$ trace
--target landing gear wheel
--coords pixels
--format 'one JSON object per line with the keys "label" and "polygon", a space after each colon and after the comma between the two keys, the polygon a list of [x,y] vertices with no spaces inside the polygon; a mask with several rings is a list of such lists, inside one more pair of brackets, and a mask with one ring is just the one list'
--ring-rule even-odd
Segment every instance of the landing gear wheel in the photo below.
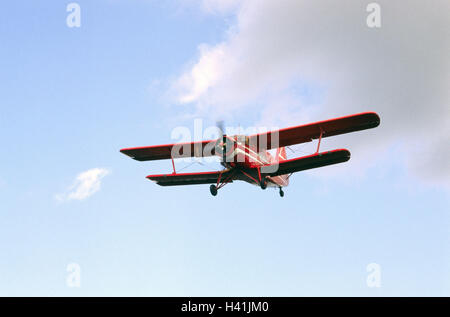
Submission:
{"label": "landing gear wheel", "polygon": [[279,193],[280,197],[284,197],[284,192],[280,187]]}
{"label": "landing gear wheel", "polygon": [[265,190],[267,187],[267,182],[265,178],[264,178],[260,181],[260,185],[261,189]]}
{"label": "landing gear wheel", "polygon": [[215,185],[211,185],[210,187],[210,191],[213,196],[216,196],[217,194],[217,187]]}

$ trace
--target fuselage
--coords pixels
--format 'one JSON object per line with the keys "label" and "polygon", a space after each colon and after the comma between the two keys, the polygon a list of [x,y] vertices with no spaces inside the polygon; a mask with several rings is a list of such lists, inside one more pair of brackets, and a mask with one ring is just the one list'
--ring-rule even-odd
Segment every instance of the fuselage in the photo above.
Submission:
{"label": "fuselage", "polygon": [[[242,176],[241,180],[259,186],[259,176],[257,170],[264,166],[271,165],[286,160],[286,153],[284,148],[278,148],[274,157],[269,151],[257,152],[256,148],[251,146],[248,141],[248,137],[240,135],[236,135],[234,136],[226,136],[226,142],[224,145],[223,141],[217,143],[216,148],[216,155],[222,157],[222,165],[229,169],[235,169]],[[289,175],[279,175],[279,176],[266,177],[268,187],[286,187],[289,183]],[[225,149],[225,156],[222,150]]]}

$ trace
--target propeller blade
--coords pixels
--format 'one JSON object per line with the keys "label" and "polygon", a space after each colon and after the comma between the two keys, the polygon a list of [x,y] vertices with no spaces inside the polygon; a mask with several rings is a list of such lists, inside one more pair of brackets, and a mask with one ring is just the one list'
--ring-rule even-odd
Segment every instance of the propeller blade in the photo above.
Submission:
{"label": "propeller blade", "polygon": [[218,121],[216,123],[217,128],[220,130],[220,134],[223,136],[225,134],[224,121],[222,120]]}
{"label": "propeller blade", "polygon": [[[224,121],[222,119],[221,121],[217,121],[216,124],[218,128],[220,131],[222,142],[222,148],[221,146],[222,154],[222,159],[224,163],[226,160],[226,137],[224,125]],[[219,136],[218,141],[219,143],[220,138]]]}

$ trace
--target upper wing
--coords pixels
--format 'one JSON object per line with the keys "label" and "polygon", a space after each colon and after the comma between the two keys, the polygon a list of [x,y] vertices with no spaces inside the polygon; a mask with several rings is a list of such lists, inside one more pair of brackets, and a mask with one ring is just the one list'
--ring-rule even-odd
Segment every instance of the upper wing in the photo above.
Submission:
{"label": "upper wing", "polygon": [[[322,130],[324,138],[325,137],[372,128],[379,126],[380,118],[375,112],[368,112],[349,116],[293,127],[253,135],[249,137],[250,146],[255,146],[258,152],[263,150],[286,146],[301,143],[308,142],[319,137]],[[202,157],[215,155],[214,146],[216,140],[207,140],[198,142],[171,144],[131,148],[125,148],[120,151],[136,160],[143,161],[187,157]],[[278,142],[276,142],[278,136]]]}
{"label": "upper wing", "polygon": [[350,158],[350,152],[344,148],[335,150],[319,153],[314,154],[298,158],[291,159],[283,161],[279,163],[265,166],[261,169],[261,173],[271,176],[275,176],[282,175],[305,170],[329,165],[348,161]]}
{"label": "upper wing", "polygon": [[[249,137],[250,145],[256,146],[258,152],[263,150],[287,146],[311,141],[320,137],[322,130],[323,132],[322,138],[366,129],[377,127],[380,122],[379,116],[373,112],[366,112],[358,114],[332,119],[309,124],[256,134]],[[279,143],[277,142],[277,135]]]}
{"label": "upper wing", "polygon": [[127,155],[136,160],[141,161],[155,160],[188,157],[194,157],[210,156],[214,155],[214,148],[215,140],[208,140],[205,141],[186,143],[169,144],[143,147],[125,148],[120,150],[123,154]]}
{"label": "upper wing", "polygon": [[[155,181],[158,185],[165,186],[183,185],[202,184],[209,184],[216,183],[218,179],[220,173],[218,170],[213,172],[187,173],[173,174],[148,175],[147,178],[153,181]],[[221,180],[229,177],[229,171],[224,171],[221,176]],[[229,182],[233,182],[230,179]]]}

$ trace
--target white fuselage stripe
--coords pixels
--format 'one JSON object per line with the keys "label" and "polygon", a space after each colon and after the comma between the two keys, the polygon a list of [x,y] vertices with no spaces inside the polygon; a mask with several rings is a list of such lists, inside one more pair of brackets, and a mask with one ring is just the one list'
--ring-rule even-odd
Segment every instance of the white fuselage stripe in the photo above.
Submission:
{"label": "white fuselage stripe", "polygon": [[251,159],[257,162],[262,165],[266,164],[262,162],[258,157],[258,156],[251,155],[251,154],[239,148],[236,148],[235,153],[236,155],[236,152],[241,153],[247,156]]}

